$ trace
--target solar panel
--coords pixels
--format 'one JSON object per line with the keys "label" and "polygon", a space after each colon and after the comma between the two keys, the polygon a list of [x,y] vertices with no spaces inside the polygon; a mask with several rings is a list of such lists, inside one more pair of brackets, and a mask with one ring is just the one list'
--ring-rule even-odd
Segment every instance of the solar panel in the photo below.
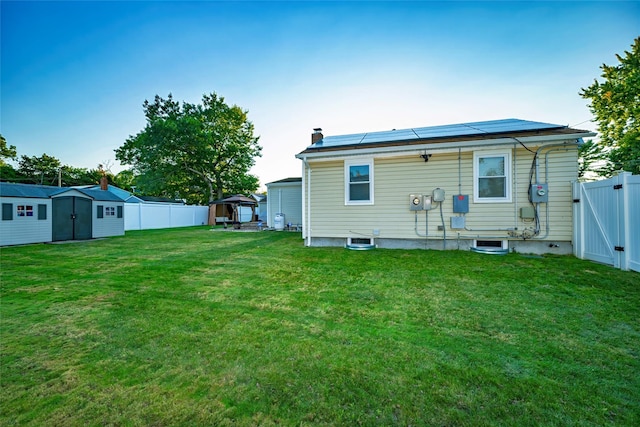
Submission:
{"label": "solar panel", "polygon": [[505,119],[501,120],[474,122],[396,130],[333,136],[327,136],[310,147],[312,148],[345,146],[361,144],[372,144],[384,142],[406,141],[424,139],[464,136],[488,134],[495,134],[518,131],[527,131],[560,128],[566,127],[561,125],[515,119]]}

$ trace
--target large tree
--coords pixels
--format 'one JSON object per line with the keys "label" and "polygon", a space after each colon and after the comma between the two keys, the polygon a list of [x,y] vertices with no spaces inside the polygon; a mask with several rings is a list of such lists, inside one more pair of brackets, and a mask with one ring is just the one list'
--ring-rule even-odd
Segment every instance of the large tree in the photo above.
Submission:
{"label": "large tree", "polygon": [[53,185],[57,182],[59,170],[62,166],[60,160],[45,153],[39,157],[22,155],[18,162],[18,167],[17,171],[21,179],[25,182],[36,184]]}
{"label": "large tree", "polygon": [[17,151],[15,146],[11,145],[7,145],[7,141],[1,133],[0,135],[0,166],[6,164],[5,159],[15,159],[17,155]]}
{"label": "large tree", "polygon": [[611,66],[605,64],[601,65],[603,82],[595,80],[592,85],[581,90],[580,95],[590,101],[589,107],[597,122],[600,140],[597,148],[601,154],[610,164],[597,171],[602,175],[610,175],[612,171],[623,170],[640,174],[640,36],[634,40],[630,51],[626,51],[624,56],[615,54],[620,64]]}
{"label": "large tree", "polygon": [[203,95],[201,104],[181,103],[174,101],[170,93],[166,99],[156,95],[153,102],[145,101],[143,107],[146,120],[146,127],[136,135],[128,138],[124,145],[116,150],[116,157],[121,163],[132,166],[141,191],[171,197],[184,198],[191,202],[210,202],[227,194],[253,192],[258,186],[258,179],[248,173],[262,149],[258,144],[258,137],[253,136],[254,126],[248,119],[248,112],[235,105],[230,106],[225,103],[224,98],[214,93]]}

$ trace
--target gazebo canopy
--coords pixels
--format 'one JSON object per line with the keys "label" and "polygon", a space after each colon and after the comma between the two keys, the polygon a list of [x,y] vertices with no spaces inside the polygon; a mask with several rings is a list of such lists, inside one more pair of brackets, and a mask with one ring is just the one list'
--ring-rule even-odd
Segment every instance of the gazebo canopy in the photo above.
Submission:
{"label": "gazebo canopy", "polygon": [[234,195],[223,199],[219,199],[211,202],[210,204],[225,204],[246,205],[255,205],[258,203],[254,199],[241,195]]}

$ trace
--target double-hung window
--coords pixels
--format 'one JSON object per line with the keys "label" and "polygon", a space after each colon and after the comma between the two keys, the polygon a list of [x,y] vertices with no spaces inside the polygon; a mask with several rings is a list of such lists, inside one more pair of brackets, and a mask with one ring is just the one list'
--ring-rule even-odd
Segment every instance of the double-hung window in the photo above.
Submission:
{"label": "double-hung window", "polygon": [[373,159],[346,160],[344,165],[345,175],[345,205],[369,205],[373,204],[374,200],[373,196],[374,192],[373,181]]}
{"label": "double-hung window", "polygon": [[500,152],[474,152],[474,202],[479,203],[502,203],[511,202],[511,189],[512,185],[511,168],[511,154],[507,151]]}

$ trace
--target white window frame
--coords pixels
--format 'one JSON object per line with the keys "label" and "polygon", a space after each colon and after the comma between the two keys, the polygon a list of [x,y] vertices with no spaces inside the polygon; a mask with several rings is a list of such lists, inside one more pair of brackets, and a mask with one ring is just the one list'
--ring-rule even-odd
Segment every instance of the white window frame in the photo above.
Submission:
{"label": "white window frame", "polygon": [[[359,159],[344,160],[344,183],[345,205],[374,205],[374,163],[373,158],[361,158]],[[350,200],[350,166],[369,166],[369,200]]]}
{"label": "white window frame", "polygon": [[[512,203],[512,184],[513,180],[512,173],[512,155],[510,150],[478,151],[474,152],[473,161],[474,187],[474,203]],[[489,157],[500,157],[500,156],[504,157],[505,191],[505,197],[479,197],[479,159]]]}

